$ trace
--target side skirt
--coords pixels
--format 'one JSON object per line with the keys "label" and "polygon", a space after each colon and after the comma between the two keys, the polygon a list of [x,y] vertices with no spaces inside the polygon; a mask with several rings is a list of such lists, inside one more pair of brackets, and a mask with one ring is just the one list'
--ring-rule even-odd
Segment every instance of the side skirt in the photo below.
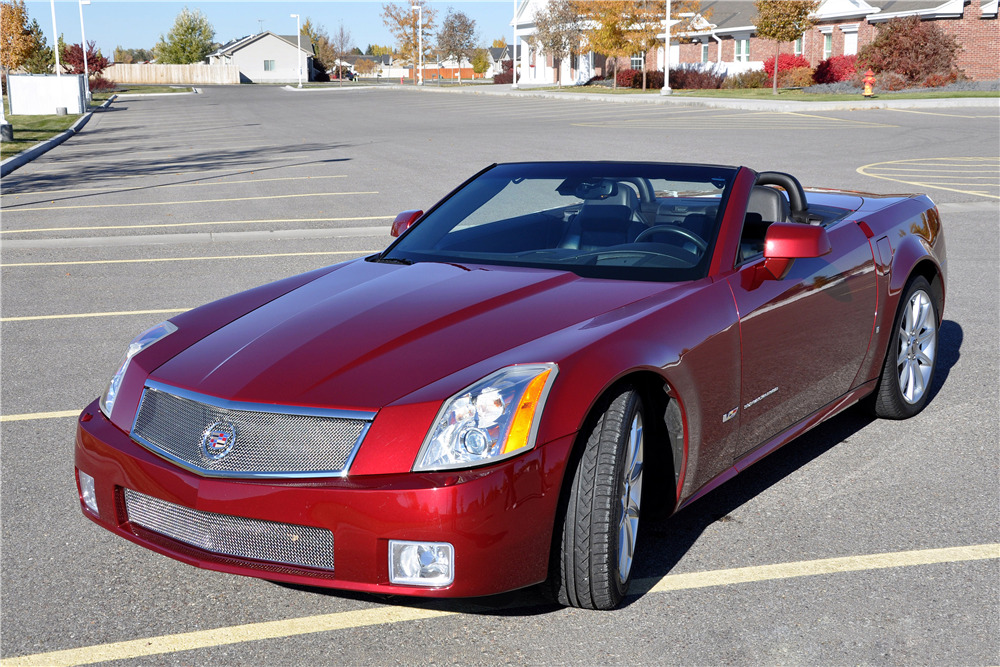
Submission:
{"label": "side skirt", "polygon": [[761,459],[772,453],[822,422],[840,413],[874,390],[877,379],[862,384],[779,434],[742,458],[711,480],[705,483],[701,488],[688,498],[681,502],[677,509],[681,509],[718,487]]}

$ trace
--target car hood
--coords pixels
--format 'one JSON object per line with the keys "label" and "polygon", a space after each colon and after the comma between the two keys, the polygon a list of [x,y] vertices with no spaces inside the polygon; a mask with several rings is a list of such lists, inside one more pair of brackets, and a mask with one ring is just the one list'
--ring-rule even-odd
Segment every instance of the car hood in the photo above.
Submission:
{"label": "car hood", "polygon": [[[438,263],[392,265],[358,260],[320,277],[249,312],[187,347],[154,371],[150,377],[167,384],[231,400],[310,406],[377,410],[425,386],[549,334],[576,325],[636,301],[680,286],[670,284],[588,279],[567,272],[509,267],[468,267]],[[546,362],[560,359],[523,358],[517,362]],[[443,391],[456,392],[465,385],[448,387],[446,382]],[[206,309],[203,316],[212,318],[212,309]]]}

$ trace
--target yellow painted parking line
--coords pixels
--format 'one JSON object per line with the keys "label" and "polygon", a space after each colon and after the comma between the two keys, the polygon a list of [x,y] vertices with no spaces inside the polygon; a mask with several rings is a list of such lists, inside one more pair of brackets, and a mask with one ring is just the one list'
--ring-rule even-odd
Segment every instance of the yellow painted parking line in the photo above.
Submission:
{"label": "yellow painted parking line", "polygon": [[188,200],[164,202],[146,202],[111,204],[99,204],[20,208],[12,210],[7,208],[8,213],[17,213],[72,209],[119,208],[150,206],[167,206],[197,204],[231,202],[239,202],[310,197],[327,197],[357,195],[378,195],[378,191],[360,191],[356,192],[314,193],[229,198],[198,200]]}
{"label": "yellow painted parking line", "polygon": [[347,178],[347,175],[328,175],[324,176],[310,176],[251,179],[232,181],[213,180],[208,182],[190,183],[176,183],[114,189],[114,186],[103,188],[88,188],[45,190],[29,190],[0,193],[0,198],[6,198],[33,195],[67,194],[87,192],[106,192],[110,194],[116,194],[137,191],[157,190],[165,188],[198,187],[259,183],[280,181],[299,180],[310,180]]}
{"label": "yellow painted parking line", "polygon": [[0,264],[0,268],[30,267],[82,265],[119,264],[174,262],[227,260],[286,257],[324,256],[339,255],[356,255],[360,256],[380,252],[380,250],[357,250],[355,251],[326,251],[260,254],[223,256],[182,257],[162,258],[127,259],[121,260],[90,260],[55,262],[39,262]]}
{"label": "yellow painted parking line", "polygon": [[[990,157],[942,157],[940,158],[921,158],[881,162],[861,166],[856,170],[859,174],[875,178],[922,188],[927,188],[996,199],[1000,199],[1000,195],[990,193],[996,189],[995,174],[1000,163],[1000,158]],[[939,179],[948,179],[952,173],[964,180],[975,179],[969,174],[980,173],[993,179],[991,183],[942,183]]]}
{"label": "yellow painted parking line", "polygon": [[46,320],[71,319],[101,317],[111,317],[133,315],[160,314],[170,314],[184,312],[190,308],[182,309],[163,309],[107,312],[49,315],[26,316],[6,317],[0,318],[0,322],[17,322]]}
{"label": "yellow painted parking line", "polygon": [[1000,118],[998,115],[978,115],[954,114],[935,112],[918,111],[914,110],[890,108],[886,108],[885,110],[901,113],[910,113],[914,114],[953,117],[964,118],[986,118],[993,119]]}
{"label": "yellow painted parking line", "polygon": [[36,420],[59,418],[74,417],[80,414],[80,409],[73,410],[52,412],[29,413],[10,415],[4,415],[0,416],[0,422],[10,422]]}
{"label": "yellow painted parking line", "polygon": [[648,591],[654,593],[771,580],[781,580],[800,577],[936,564],[989,559],[1000,559],[1000,544],[985,544],[972,546],[886,553],[794,562],[770,565],[671,575],[658,579],[648,579],[636,583],[648,585]]}
{"label": "yellow painted parking line", "polygon": [[[283,620],[256,623],[140,639],[2,659],[0,667],[62,666],[90,664],[98,662],[131,659],[249,642],[420,620],[426,620],[454,615],[461,612],[417,607],[395,606],[381,606],[374,608]],[[963,547],[876,554],[674,575],[632,582],[638,593],[657,593],[799,577],[1000,558],[1000,544],[986,544]]]}
{"label": "yellow painted parking line", "polygon": [[11,234],[49,232],[135,229],[169,228],[199,226],[275,223],[330,222],[392,220],[395,216],[365,216],[362,217],[308,218],[274,219],[246,220],[170,223],[162,223],[139,225],[117,225],[93,226],[19,229],[12,229],[0,230],[0,234]]}
{"label": "yellow painted parking line", "polygon": [[138,658],[268,639],[286,638],[294,636],[427,619],[452,615],[456,612],[404,607],[380,607],[376,608],[278,621],[265,622],[127,641],[0,660],[0,667],[24,667],[39,666],[54,667],[90,664],[99,662]]}

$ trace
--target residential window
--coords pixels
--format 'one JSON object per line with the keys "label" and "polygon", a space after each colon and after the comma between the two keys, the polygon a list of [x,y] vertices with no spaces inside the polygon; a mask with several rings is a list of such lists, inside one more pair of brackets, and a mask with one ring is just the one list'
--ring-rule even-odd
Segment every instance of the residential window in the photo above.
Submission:
{"label": "residential window", "polygon": [[749,62],[749,38],[735,39],[735,62]]}
{"label": "residential window", "polygon": [[275,60],[264,60],[264,71],[275,71]]}
{"label": "residential window", "polygon": [[852,55],[857,54],[858,48],[858,27],[856,23],[852,25],[843,25],[839,27],[844,36],[844,40],[843,55]]}
{"label": "residential window", "polygon": [[794,43],[794,55],[799,56],[803,55],[803,38],[801,37],[796,39]]}
{"label": "residential window", "polygon": [[709,46],[707,42],[701,44],[701,63],[708,63],[708,58]]}
{"label": "residential window", "polygon": [[832,33],[826,33],[824,36],[823,59],[827,59],[832,56],[833,48]]}
{"label": "residential window", "polygon": [[635,70],[644,70],[644,54],[640,53],[638,54],[633,54],[631,57],[631,68]]}

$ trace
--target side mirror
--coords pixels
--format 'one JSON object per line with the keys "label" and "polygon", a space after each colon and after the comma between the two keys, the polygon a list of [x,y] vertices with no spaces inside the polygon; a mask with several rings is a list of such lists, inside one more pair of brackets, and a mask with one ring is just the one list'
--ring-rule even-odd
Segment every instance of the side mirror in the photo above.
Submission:
{"label": "side mirror", "polygon": [[832,248],[827,233],[823,227],[798,223],[773,223],[766,229],[763,271],[767,274],[764,278],[782,279],[795,259],[820,257],[831,252]]}
{"label": "side mirror", "polygon": [[392,224],[391,233],[391,237],[397,237],[410,228],[423,214],[423,210],[407,210],[398,214]]}

